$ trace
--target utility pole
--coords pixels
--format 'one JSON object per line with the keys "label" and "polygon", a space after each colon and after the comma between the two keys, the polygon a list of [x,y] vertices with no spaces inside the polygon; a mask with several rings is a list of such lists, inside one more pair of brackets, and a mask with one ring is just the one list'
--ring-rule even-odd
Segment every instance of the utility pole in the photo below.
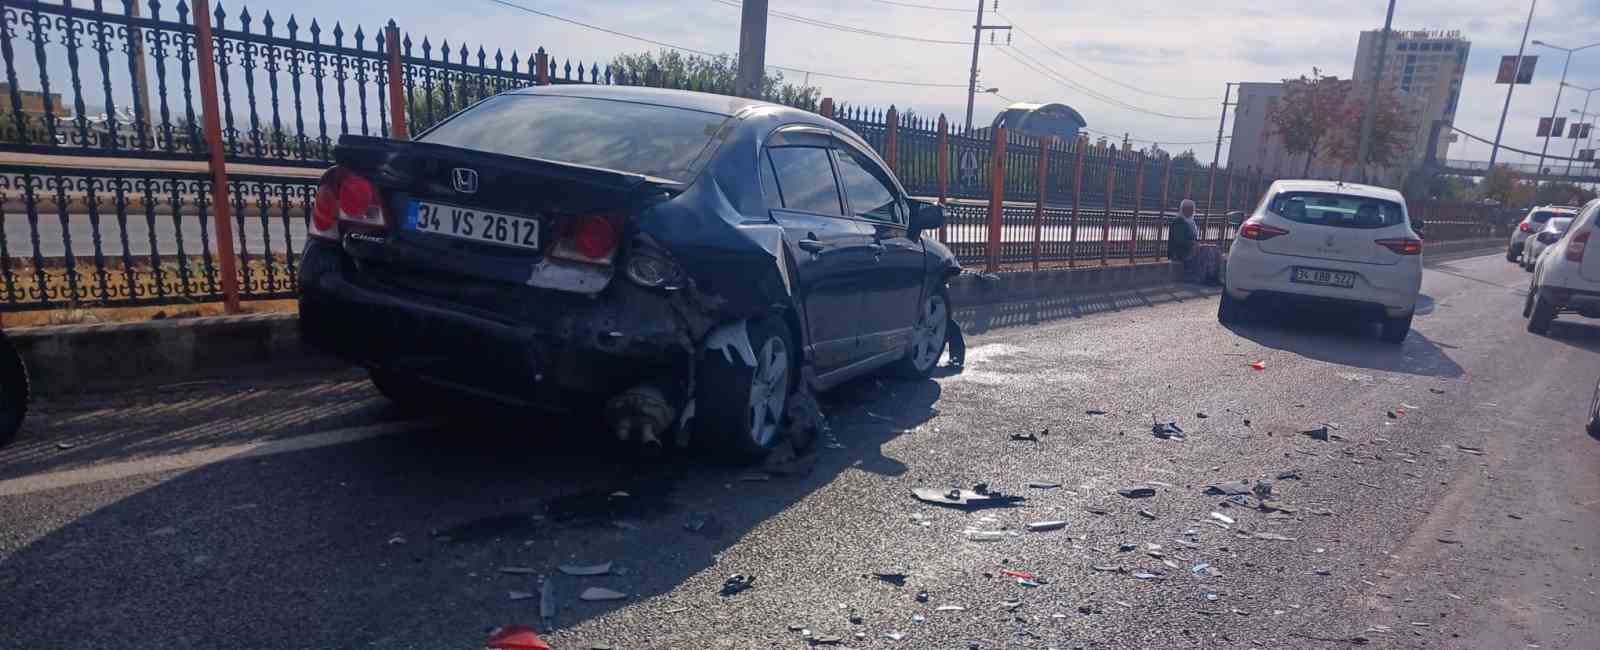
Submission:
{"label": "utility pole", "polygon": [[[1532,44],[1566,52],[1566,57],[1555,101],[1552,107],[1550,131],[1555,131],[1555,120],[1559,110],[1559,103],[1563,91],[1568,85],[1566,79],[1572,57],[1576,52],[1596,47],[1600,47],[1600,43],[1593,43],[1574,48],[1568,48],[1541,41],[1536,39]],[[1544,142],[1534,180],[1534,185],[1536,189],[1544,172],[1543,166],[1547,153],[1551,136],[1562,137],[1559,133],[1553,134],[1547,131]]]}
{"label": "utility pole", "polygon": [[768,0],[742,0],[740,42],[738,62],[739,67],[735,88],[736,95],[751,98],[760,98],[763,87],[768,8]]}
{"label": "utility pole", "polygon": [[1530,0],[1530,7],[1521,41],[1515,62],[1515,69],[1509,84],[1499,123],[1488,163],[1488,171],[1492,172],[1494,168],[1503,133],[1505,123],[1514,90],[1524,61],[1523,57],[1536,5],[1538,0]]}
{"label": "utility pole", "polygon": [[[977,19],[973,27],[974,35],[965,120],[965,128],[969,133],[972,129],[972,122],[978,70],[979,51],[981,44],[981,36],[984,31],[995,30],[1005,30],[1009,34],[1010,26],[989,26],[983,24],[985,0],[977,0]],[[998,0],[993,0],[995,9],[998,9]]]}
{"label": "utility pole", "polygon": [[1231,88],[1234,84],[1233,82],[1227,82],[1225,90],[1225,94],[1222,103],[1222,113],[1219,124],[1213,158],[1212,165],[1214,166],[1218,164],[1220,160],[1220,152],[1226,120],[1226,115],[1228,107],[1238,104],[1235,102],[1230,102]]}
{"label": "utility pole", "polygon": [[1369,95],[1363,116],[1358,151],[1358,163],[1362,182],[1367,182],[1367,168],[1370,152],[1372,133],[1374,126],[1377,97],[1384,68],[1384,62],[1395,8],[1396,0],[1389,0],[1385,23],[1379,40],[1375,66]]}
{"label": "utility pole", "polygon": [[[1587,110],[1592,94],[1600,88],[1584,88],[1569,84],[1569,86],[1577,90],[1585,91],[1586,95],[1583,107],[1579,112],[1579,117],[1575,131],[1570,134],[1573,136],[1582,135],[1584,120],[1589,117]],[[1568,158],[1566,170],[1566,175],[1571,176],[1572,164],[1572,159],[1576,157],[1579,138],[1572,137],[1573,142],[1572,146],[1572,150]],[[1590,136],[1592,140],[1592,134]]]}

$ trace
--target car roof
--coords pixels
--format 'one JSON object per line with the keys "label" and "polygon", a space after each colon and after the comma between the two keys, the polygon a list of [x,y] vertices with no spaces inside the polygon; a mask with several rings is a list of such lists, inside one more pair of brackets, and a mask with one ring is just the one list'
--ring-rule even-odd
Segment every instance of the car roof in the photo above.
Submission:
{"label": "car roof", "polygon": [[1570,206],[1563,206],[1547,205],[1545,206],[1539,206],[1535,207],[1530,210],[1530,215],[1535,212],[1547,211],[1554,212],[1561,212],[1575,214],[1582,208]]}
{"label": "car roof", "polygon": [[1393,201],[1402,204],[1406,203],[1404,197],[1397,191],[1392,189],[1362,184],[1320,180],[1280,180],[1274,182],[1274,187],[1279,191],[1310,191],[1343,194]]}
{"label": "car roof", "polygon": [[642,103],[697,111],[732,116],[752,107],[763,106],[782,106],[774,103],[739,97],[671,89],[629,86],[614,86],[587,84],[564,84],[530,87],[512,91],[507,94],[561,96]]}

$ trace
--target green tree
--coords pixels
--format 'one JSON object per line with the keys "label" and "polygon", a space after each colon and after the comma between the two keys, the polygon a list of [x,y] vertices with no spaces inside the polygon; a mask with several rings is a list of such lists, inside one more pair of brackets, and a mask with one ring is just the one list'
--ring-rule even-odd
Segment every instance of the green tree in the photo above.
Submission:
{"label": "green tree", "polygon": [[1336,139],[1341,120],[1345,120],[1350,81],[1322,75],[1319,69],[1314,68],[1311,76],[1285,81],[1285,93],[1268,118],[1274,134],[1283,137],[1285,150],[1290,154],[1307,156],[1303,175],[1309,176],[1312,162],[1325,154]]}
{"label": "green tree", "polygon": [[1480,185],[1483,197],[1499,201],[1502,205],[1513,206],[1512,196],[1517,186],[1520,182],[1520,175],[1508,165],[1501,164],[1496,166],[1487,173],[1484,180]]}
{"label": "green tree", "polygon": [[[1382,167],[1400,161],[1411,143],[1412,124],[1401,109],[1397,96],[1392,87],[1379,88],[1374,108],[1373,128],[1369,145],[1368,164]],[[1339,84],[1345,94],[1339,105],[1339,112],[1331,125],[1327,151],[1328,157],[1345,165],[1361,166],[1359,151],[1362,125],[1366,112],[1367,92],[1349,81]],[[1366,178],[1365,169],[1361,169],[1361,177]]]}
{"label": "green tree", "polygon": [[[655,52],[643,52],[619,55],[608,66],[613,75],[623,73],[630,84],[635,77],[645,85],[700,90],[722,94],[732,94],[738,74],[738,58],[726,54],[710,57],[664,49]],[[809,85],[788,83],[781,71],[763,75],[761,97],[785,105],[810,108],[816,105],[821,95],[820,89]]]}
{"label": "green tree", "polygon": [[1175,166],[1199,167],[1200,165],[1196,154],[1193,149],[1188,149],[1182,153],[1174,156],[1172,161]]}

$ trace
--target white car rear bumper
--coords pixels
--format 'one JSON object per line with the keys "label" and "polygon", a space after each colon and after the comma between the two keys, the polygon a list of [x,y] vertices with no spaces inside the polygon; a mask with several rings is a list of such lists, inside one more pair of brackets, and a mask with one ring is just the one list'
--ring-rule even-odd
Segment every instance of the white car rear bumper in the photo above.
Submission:
{"label": "white car rear bumper", "polygon": [[[1230,256],[1227,265],[1225,288],[1235,299],[1248,299],[1254,294],[1261,293],[1274,297],[1303,297],[1315,302],[1344,303],[1358,307],[1381,307],[1386,317],[1402,317],[1414,311],[1421,282],[1420,259],[1403,259],[1395,265],[1376,265],[1269,254],[1248,246],[1241,246]],[[1293,270],[1298,267],[1351,273],[1355,275],[1355,286],[1348,288],[1292,282]]]}

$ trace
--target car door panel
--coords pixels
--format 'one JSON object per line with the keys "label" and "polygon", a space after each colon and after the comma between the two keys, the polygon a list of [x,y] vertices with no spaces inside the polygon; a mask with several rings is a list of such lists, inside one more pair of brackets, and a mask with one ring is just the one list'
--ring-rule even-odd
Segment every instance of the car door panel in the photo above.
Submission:
{"label": "car door panel", "polygon": [[909,215],[905,202],[896,189],[887,170],[871,157],[842,142],[836,153],[837,169],[848,209],[870,232],[873,267],[862,283],[860,313],[862,321],[861,346],[864,355],[876,355],[904,349],[909,342],[911,330],[915,323],[924,284],[924,255],[920,241],[911,239],[907,228]]}

